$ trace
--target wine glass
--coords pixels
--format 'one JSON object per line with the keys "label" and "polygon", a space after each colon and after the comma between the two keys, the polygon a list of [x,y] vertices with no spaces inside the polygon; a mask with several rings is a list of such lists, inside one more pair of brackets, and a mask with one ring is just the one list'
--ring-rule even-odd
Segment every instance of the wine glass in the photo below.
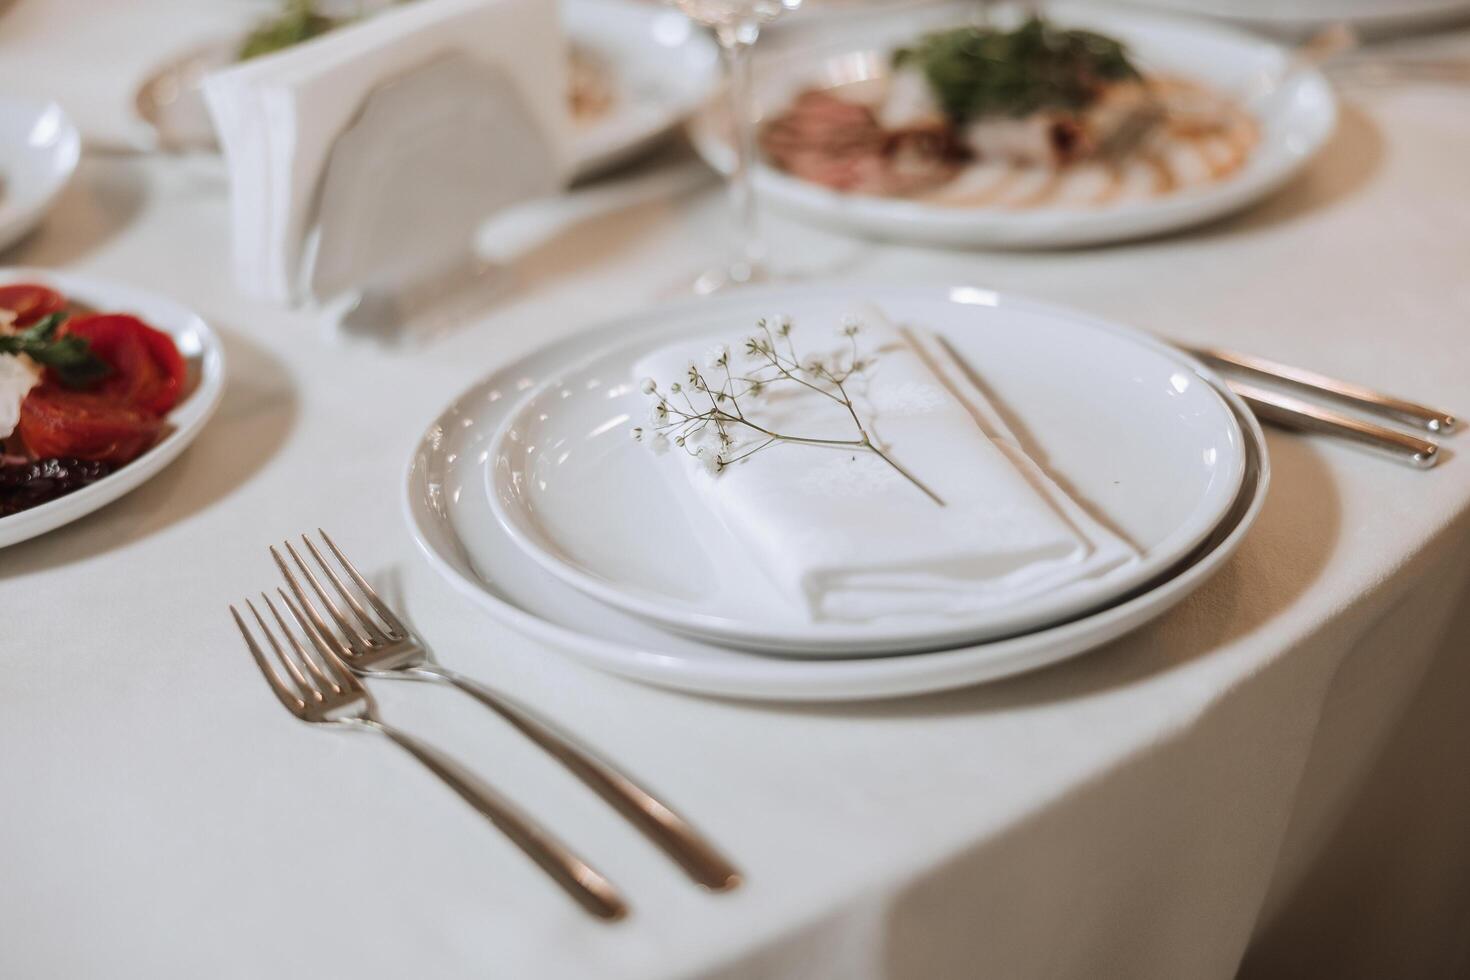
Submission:
{"label": "wine glass", "polygon": [[704,272],[694,283],[695,292],[703,294],[764,279],[765,247],[759,233],[753,183],[755,148],[751,78],[751,52],[763,26],[785,12],[796,9],[803,0],[669,0],[690,19],[712,30],[719,44],[724,71],[725,89],[734,138],[734,165],[726,180],[736,227],[736,249],[726,265]]}

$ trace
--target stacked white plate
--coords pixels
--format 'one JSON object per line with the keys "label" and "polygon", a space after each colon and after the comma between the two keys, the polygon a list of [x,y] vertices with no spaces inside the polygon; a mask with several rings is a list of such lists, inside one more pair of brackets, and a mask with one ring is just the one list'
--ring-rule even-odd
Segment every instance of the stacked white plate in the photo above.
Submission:
{"label": "stacked white plate", "polygon": [[[1161,614],[1208,578],[1234,551],[1253,521],[1266,491],[1268,466],[1263,439],[1249,412],[1200,364],[1145,334],[1073,312],[976,288],[838,282],[751,290],[670,306],[556,342],[493,373],[456,400],[426,432],[409,469],[406,504],[410,525],[431,563],[494,618],[598,667],[645,682],[707,694],[768,699],[831,700],[888,697],[967,685],[1039,667],[1095,647]],[[960,615],[901,616],[862,623],[814,621],[801,603],[770,586],[728,529],[692,536],[663,469],[683,462],[653,457],[628,438],[629,427],[648,413],[633,367],[643,356],[678,341],[730,341],[749,332],[757,318],[781,311],[800,323],[834,323],[857,303],[872,303],[894,321],[932,332],[979,380],[1027,454],[1082,508],[1138,551],[1136,561],[1082,585]]]}

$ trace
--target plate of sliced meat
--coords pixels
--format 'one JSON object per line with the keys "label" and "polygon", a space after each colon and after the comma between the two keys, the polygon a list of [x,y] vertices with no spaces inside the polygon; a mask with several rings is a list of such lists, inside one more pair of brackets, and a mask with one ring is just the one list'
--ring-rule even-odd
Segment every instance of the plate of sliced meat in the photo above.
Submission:
{"label": "plate of sliced meat", "polygon": [[[819,47],[783,51],[759,67],[758,98],[760,156],[756,179],[765,201],[802,217],[867,236],[936,244],[984,247],[1069,247],[1135,238],[1187,227],[1239,210],[1282,186],[1322,148],[1336,124],[1336,99],[1323,76],[1279,45],[1209,23],[1077,6],[1048,7],[1045,14],[1001,7],[979,23],[967,4],[863,21],[859,28]],[[695,145],[712,165],[725,170],[732,160],[727,120],[713,103],[690,126]]]}

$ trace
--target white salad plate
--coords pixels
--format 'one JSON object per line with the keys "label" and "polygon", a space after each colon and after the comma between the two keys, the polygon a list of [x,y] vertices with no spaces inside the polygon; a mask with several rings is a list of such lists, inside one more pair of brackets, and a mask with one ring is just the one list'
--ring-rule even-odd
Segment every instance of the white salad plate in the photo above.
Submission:
{"label": "white salad plate", "polygon": [[80,153],[80,137],[72,122],[56,103],[40,104],[0,97],[0,249],[8,248],[38,224],[70,180],[76,168]]}
{"label": "white salad plate", "polygon": [[1150,6],[1172,9],[1177,12],[1211,17],[1252,27],[1294,34],[1346,22],[1369,31],[1386,31],[1425,28],[1459,17],[1470,16],[1470,3],[1465,0],[1142,0]]}
{"label": "white salad plate", "polygon": [[[664,630],[648,620],[595,599],[531,559],[501,523],[491,499],[491,444],[529,391],[586,363],[588,350],[620,342],[663,341],[774,310],[799,309],[825,294],[828,309],[859,294],[880,304],[894,320],[926,323],[957,343],[964,341],[964,312],[938,323],[933,312],[944,307],[1040,311],[1042,306],[971,288],[830,284],[742,291],[727,298],[680,303],[566,338],[505,365],[464,393],[430,426],[409,464],[405,503],[410,527],[431,565],[493,618],[599,669],[658,686],[727,697],[815,701],[884,698],[965,686],[1040,667],[1098,646],[1162,614],[1207,579],[1233,553],[1254,520],[1265,494],[1268,464],[1260,428],[1240,402],[1197,365],[1180,372],[1182,386],[1208,385],[1227,404],[1242,435],[1243,474],[1229,511],[1189,555],[1109,605],[1060,624],[1013,637],[932,652],[886,657],[782,657],[743,651]],[[1024,419],[1024,436],[1032,453],[1061,483],[1070,481],[1081,463],[1055,455],[1073,419],[1046,413]],[[1137,494],[1119,493],[1102,508],[1124,534],[1151,521],[1143,515],[1169,488],[1137,487]],[[1136,336],[1131,331],[1053,310],[1057,317],[1095,324],[1105,335]],[[997,400],[1008,405],[1012,392],[997,384]],[[1125,454],[1129,433],[1112,433]],[[650,457],[643,465],[659,465],[670,460]]]}
{"label": "white salad plate", "polygon": [[719,80],[719,51],[711,38],[675,10],[629,0],[568,0],[563,6],[565,28],[571,42],[606,67],[612,100],[604,116],[573,123],[573,152],[577,178],[584,178],[627,162],[650,149],[709,99]]}
{"label": "white salad plate", "polygon": [[[1076,3],[1048,5],[1045,12],[1059,24],[1102,32],[1123,41],[1145,73],[1161,71],[1203,82],[1220,92],[1239,95],[1260,125],[1260,140],[1241,169],[1221,180],[1146,199],[1125,198],[1109,205],[1014,207],[948,205],[912,199],[843,193],[783,172],[761,160],[753,176],[762,200],[793,215],[837,230],[881,239],[960,247],[1011,248],[1076,247],[1138,238],[1201,224],[1241,209],[1286,184],[1325,144],[1336,126],[1337,106],[1332,87],[1318,70],[1288,67],[1292,56],[1284,46],[1208,21]],[[833,30],[821,44],[780,52],[757,64],[756,115],[763,120],[782,111],[801,90],[867,81],[885,76],[891,52],[926,33],[972,21],[973,3],[904,10],[892,16],[855,19],[852,31]],[[727,172],[734,163],[729,129],[721,108],[712,100],[690,122],[690,135],[698,151],[716,169]]]}
{"label": "white salad plate", "polygon": [[[566,0],[562,5],[563,25],[569,42],[602,70],[611,101],[604,113],[594,118],[571,121],[573,179],[583,179],[630,161],[649,150],[710,98],[719,80],[718,49],[713,40],[675,10],[628,0]],[[203,100],[201,82],[206,73],[228,66],[234,59],[239,40],[218,41],[174,56],[162,65],[141,85],[134,102],[138,117],[157,129],[162,143],[175,147],[217,148],[213,126]]]}
{"label": "white salad plate", "polygon": [[604,603],[697,638],[787,655],[836,656],[883,655],[954,646],[1034,630],[1110,603],[1183,559],[1219,524],[1237,496],[1246,463],[1242,433],[1227,403],[1208,385],[1194,382],[1199,365],[1149,337],[1069,312],[991,293],[855,287],[893,321],[938,333],[1009,419],[1030,435],[1029,451],[1087,509],[1138,549],[1139,558],[1113,571],[1029,598],[960,615],[912,615],[865,622],[813,622],[803,600],[782,594],[750,559],[743,544],[713,516],[686,512],[678,489],[687,460],[656,457],[629,437],[629,428],[646,420],[650,399],[636,388],[635,363],[675,339],[703,350],[723,342],[735,349],[764,312],[788,313],[796,325],[793,336],[805,351],[823,351],[854,296],[819,287],[785,291],[773,309],[739,297],[666,320],[667,329],[625,338],[554,374],[523,397],[490,441],[485,477],[492,511],[513,540],[546,570]]}
{"label": "white salad plate", "polygon": [[201,317],[175,302],[148,291],[84,275],[16,267],[0,269],[0,285],[23,282],[47,285],[78,304],[104,312],[130,313],[172,336],[188,368],[187,391],[166,418],[165,431],[159,441],[139,457],[95,483],[38,506],[0,518],[0,548],[23,541],[80,518],[121,497],[159,473],[195,439],[216,410],[225,388],[225,357],[218,337]]}

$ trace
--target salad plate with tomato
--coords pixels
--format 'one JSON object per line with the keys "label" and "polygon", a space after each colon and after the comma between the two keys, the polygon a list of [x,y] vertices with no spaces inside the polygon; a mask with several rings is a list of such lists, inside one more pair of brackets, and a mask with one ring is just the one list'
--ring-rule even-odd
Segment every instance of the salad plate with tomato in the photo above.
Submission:
{"label": "salad plate with tomato", "polygon": [[206,322],[183,306],[152,293],[83,276],[22,269],[0,270],[0,547],[22,541],[76,519],[120,497],[164,468],[196,437],[214,411],[224,390],[224,359],[218,339]]}

